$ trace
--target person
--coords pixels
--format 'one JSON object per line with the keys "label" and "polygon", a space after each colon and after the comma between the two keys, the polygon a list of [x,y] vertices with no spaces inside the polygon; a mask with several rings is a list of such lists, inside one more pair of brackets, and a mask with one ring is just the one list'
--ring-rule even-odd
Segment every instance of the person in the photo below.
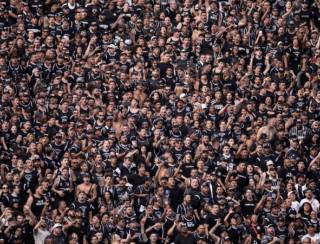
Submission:
{"label": "person", "polygon": [[139,185],[136,189],[134,194],[136,198],[136,203],[139,207],[138,211],[141,212],[143,212],[147,205],[150,200],[151,184],[151,180],[147,178],[146,178],[143,185]]}
{"label": "person", "polygon": [[[211,243],[312,242],[319,233],[319,175],[320,66],[319,2],[302,0],[282,1],[217,1],[163,0],[157,1],[91,0],[86,1],[64,0],[46,1],[2,0],[0,6],[0,238],[5,243],[63,242],[68,243],[167,243],[184,240],[196,243]],[[307,228],[311,222],[314,227]]]}
{"label": "person", "polygon": [[44,208],[45,210],[45,206],[48,201],[43,195],[43,188],[42,186],[38,186],[36,189],[35,194],[29,196],[28,200],[27,200],[26,204],[30,209],[35,216],[41,216],[43,213]]}
{"label": "person", "polygon": [[302,241],[303,243],[309,240],[309,241],[316,243],[320,241],[320,237],[318,233],[315,232],[315,229],[313,225],[311,224],[309,224],[307,228],[307,234],[302,237]]}
{"label": "person", "polygon": [[63,243],[67,243],[66,240],[65,234],[63,233],[63,229],[61,224],[57,223],[52,227],[50,238],[51,237],[54,244]]}
{"label": "person", "polygon": [[79,195],[80,192],[84,192],[89,198],[88,201],[90,202],[94,202],[96,200],[97,196],[96,185],[92,183],[90,183],[90,175],[88,174],[84,174],[83,177],[83,183],[77,186],[76,193],[76,195]]}
{"label": "person", "polygon": [[316,210],[317,209],[318,209],[320,205],[318,200],[314,198],[313,193],[310,189],[307,189],[305,192],[305,198],[303,198],[300,202],[300,207],[305,203],[310,203],[312,207],[312,209]]}
{"label": "person", "polygon": [[44,243],[45,240],[47,236],[51,236],[49,235],[51,234],[47,228],[47,225],[44,218],[42,217],[38,223],[35,226],[33,230],[34,239],[35,243]]}
{"label": "person", "polygon": [[94,209],[94,206],[88,201],[87,196],[85,192],[80,192],[78,195],[77,200],[76,200],[72,203],[70,207],[76,211],[79,211],[80,216],[84,219],[83,220],[86,224],[87,225],[92,219],[93,214],[92,213]]}
{"label": "person", "polygon": [[72,181],[70,177],[68,167],[67,169],[66,167],[62,169],[61,174],[61,175],[56,178],[54,183],[52,187],[52,191],[56,194],[56,198],[58,201],[61,200],[68,202],[66,203],[71,203],[72,201],[73,185]]}
{"label": "person", "polygon": [[177,244],[188,243],[188,244],[195,243],[196,241],[195,237],[190,233],[188,233],[188,229],[186,224],[184,223],[182,223],[180,227],[180,229],[176,237],[175,238],[173,243]]}

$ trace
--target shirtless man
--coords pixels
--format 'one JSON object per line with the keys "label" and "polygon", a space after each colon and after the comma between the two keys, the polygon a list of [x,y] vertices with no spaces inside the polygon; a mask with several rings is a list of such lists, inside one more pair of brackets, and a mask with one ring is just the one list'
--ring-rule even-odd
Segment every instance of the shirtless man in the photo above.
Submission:
{"label": "shirtless man", "polygon": [[260,128],[257,133],[257,141],[258,139],[259,141],[264,133],[267,137],[267,141],[269,142],[273,140],[274,140],[276,134],[276,130],[275,125],[276,127],[276,120],[275,118],[271,118],[268,122],[268,124],[267,125]]}
{"label": "shirtless man", "polygon": [[88,198],[88,202],[92,202],[91,203],[95,201],[97,197],[97,188],[96,184],[90,183],[90,176],[89,174],[85,174],[83,177],[83,183],[77,186],[76,193],[77,198],[80,192],[84,192],[87,196]]}

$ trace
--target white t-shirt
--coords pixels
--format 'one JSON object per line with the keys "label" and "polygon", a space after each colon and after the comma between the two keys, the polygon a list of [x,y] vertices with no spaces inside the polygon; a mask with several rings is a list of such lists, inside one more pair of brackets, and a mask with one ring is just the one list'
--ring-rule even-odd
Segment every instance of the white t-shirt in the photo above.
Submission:
{"label": "white t-shirt", "polygon": [[318,233],[316,233],[312,236],[308,234],[307,234],[302,237],[302,242],[305,238],[309,238],[311,239],[311,243],[314,244],[320,244],[320,234]]}
{"label": "white t-shirt", "polygon": [[320,205],[318,200],[314,198],[310,200],[306,199],[308,198],[303,198],[305,199],[302,199],[300,203],[300,207],[302,207],[302,205],[306,202],[310,203],[314,212],[315,211],[317,212],[319,208]]}
{"label": "white t-shirt", "polygon": [[299,203],[298,201],[293,201],[291,205],[291,209],[292,207],[296,212],[297,214],[299,211],[299,206],[300,208]]}
{"label": "white t-shirt", "polygon": [[35,242],[35,244],[43,244],[46,237],[50,235],[51,234],[48,230],[44,229],[42,229],[38,228],[37,230],[33,230],[33,234]]}

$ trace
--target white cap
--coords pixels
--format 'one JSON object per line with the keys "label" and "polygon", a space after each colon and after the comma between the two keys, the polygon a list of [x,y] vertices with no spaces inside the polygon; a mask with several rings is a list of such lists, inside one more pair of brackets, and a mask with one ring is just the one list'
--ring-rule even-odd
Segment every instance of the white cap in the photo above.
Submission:
{"label": "white cap", "polygon": [[117,49],[117,46],[113,44],[111,44],[106,47],[111,48]]}
{"label": "white cap", "polygon": [[273,165],[273,161],[271,160],[270,160],[266,162],[267,167],[268,166]]}
{"label": "white cap", "polygon": [[124,42],[125,44],[129,46],[130,44],[131,46],[132,42],[130,39],[126,39]]}
{"label": "white cap", "polygon": [[52,228],[52,230],[56,228],[62,227],[63,226],[59,223],[58,223],[54,224],[54,226]]}

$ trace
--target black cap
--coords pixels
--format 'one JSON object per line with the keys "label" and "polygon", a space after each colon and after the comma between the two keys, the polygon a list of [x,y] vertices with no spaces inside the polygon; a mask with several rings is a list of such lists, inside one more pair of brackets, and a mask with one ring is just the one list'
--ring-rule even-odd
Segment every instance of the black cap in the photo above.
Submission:
{"label": "black cap", "polygon": [[288,24],[289,27],[294,27],[295,26],[295,22],[292,20],[290,20]]}
{"label": "black cap", "polygon": [[163,123],[164,122],[163,118],[159,117],[158,117],[154,119],[153,124],[158,124],[156,123],[162,122]]}
{"label": "black cap", "polygon": [[296,177],[298,178],[302,177],[305,178],[305,174],[299,173],[298,173]]}
{"label": "black cap", "polygon": [[106,29],[104,30],[103,30],[102,34],[105,35],[111,33],[111,31],[107,29]]}
{"label": "black cap", "polygon": [[269,179],[267,179],[266,181],[265,179],[265,184],[271,184],[273,182]]}
{"label": "black cap", "polygon": [[181,225],[181,227],[187,227],[186,223],[182,222]]}
{"label": "black cap", "polygon": [[106,117],[107,122],[108,121],[112,121],[113,120],[113,116],[110,115]]}
{"label": "black cap", "polygon": [[270,143],[264,143],[263,146],[263,148],[270,148],[271,147]]}
{"label": "black cap", "polygon": [[315,228],[315,227],[312,223],[308,221],[307,226],[308,228],[312,227]]}

